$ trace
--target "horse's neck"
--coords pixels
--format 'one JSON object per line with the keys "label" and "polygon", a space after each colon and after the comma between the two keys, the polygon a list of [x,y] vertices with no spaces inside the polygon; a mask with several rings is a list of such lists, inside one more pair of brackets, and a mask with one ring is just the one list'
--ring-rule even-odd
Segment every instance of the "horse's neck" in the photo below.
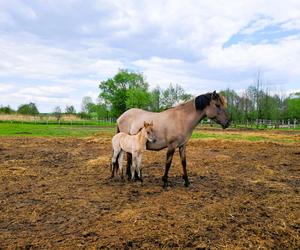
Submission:
{"label": "horse's neck", "polygon": [[182,116],[185,116],[186,123],[185,123],[188,127],[188,129],[193,130],[198,124],[205,116],[205,112],[196,110],[194,103],[194,101],[191,101],[187,103],[182,107],[181,108],[182,112]]}

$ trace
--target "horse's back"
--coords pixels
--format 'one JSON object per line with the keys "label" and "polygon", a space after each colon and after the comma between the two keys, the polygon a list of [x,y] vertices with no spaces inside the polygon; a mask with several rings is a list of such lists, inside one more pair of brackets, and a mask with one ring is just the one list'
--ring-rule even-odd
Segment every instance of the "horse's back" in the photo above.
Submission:
{"label": "horse's back", "polygon": [[136,108],[132,108],[123,113],[117,120],[117,124],[119,131],[130,134],[135,134],[139,131],[142,126],[143,128],[144,121],[149,122],[153,119],[153,115],[157,113],[147,111],[140,109]]}

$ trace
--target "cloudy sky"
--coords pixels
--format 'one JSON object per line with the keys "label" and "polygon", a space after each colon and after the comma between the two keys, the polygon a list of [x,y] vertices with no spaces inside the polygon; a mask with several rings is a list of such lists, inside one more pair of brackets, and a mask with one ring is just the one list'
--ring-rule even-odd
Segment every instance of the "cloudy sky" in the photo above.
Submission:
{"label": "cloudy sky", "polygon": [[143,72],[152,88],[158,85],[164,88],[170,83],[177,83],[183,86],[187,92],[198,94],[213,90],[219,90],[229,87],[240,92],[253,82],[258,71],[262,72],[263,81],[266,87],[272,90],[289,93],[295,91],[300,91],[300,0],[254,0],[234,1],[200,0],[190,1],[172,0],[168,1],[90,0],[0,0],[0,105],[9,105],[14,108],[23,103],[35,102],[41,112],[52,112],[55,106],[75,105],[78,111],[83,96],[90,96],[95,100],[99,93],[98,86],[99,82],[113,76],[120,69],[128,69]]}

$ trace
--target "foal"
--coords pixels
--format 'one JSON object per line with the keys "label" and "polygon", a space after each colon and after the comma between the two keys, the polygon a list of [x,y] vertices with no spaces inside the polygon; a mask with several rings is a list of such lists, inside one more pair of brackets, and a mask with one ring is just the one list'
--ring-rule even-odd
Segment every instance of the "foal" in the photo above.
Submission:
{"label": "foal", "polygon": [[132,163],[131,174],[132,172],[131,178],[133,181],[135,170],[138,176],[142,183],[141,172],[141,166],[142,154],[146,149],[146,145],[147,141],[155,142],[155,139],[153,131],[153,122],[149,123],[144,121],[144,125],[140,131],[135,135],[129,135],[125,133],[121,132],[115,135],[112,139],[113,154],[112,159],[112,178],[115,172],[119,171],[123,180],[122,160],[123,161],[124,152],[131,153],[132,155]]}

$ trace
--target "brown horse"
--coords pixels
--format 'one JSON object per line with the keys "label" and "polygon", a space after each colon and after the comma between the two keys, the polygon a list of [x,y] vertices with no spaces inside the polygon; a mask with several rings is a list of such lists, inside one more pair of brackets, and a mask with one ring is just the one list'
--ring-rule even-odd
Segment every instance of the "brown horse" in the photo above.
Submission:
{"label": "brown horse", "polygon": [[[229,125],[229,119],[226,110],[226,99],[214,91],[213,93],[209,93],[198,96],[192,100],[161,112],[157,113],[134,108],[123,113],[117,120],[117,130],[132,135],[137,133],[143,126],[143,122],[146,120],[152,120],[155,125],[154,131],[156,140],[155,142],[147,142],[147,150],[155,150],[157,151],[167,147],[167,153],[165,171],[162,179],[166,188],[168,184],[168,173],[171,165],[174,152],[176,148],[179,148],[179,152],[183,169],[183,178],[185,182],[185,186],[189,186],[188,176],[186,166],[186,145],[194,129],[203,118],[207,117],[221,125],[225,130]],[[131,157],[128,153],[127,172],[130,178],[130,171]]]}

